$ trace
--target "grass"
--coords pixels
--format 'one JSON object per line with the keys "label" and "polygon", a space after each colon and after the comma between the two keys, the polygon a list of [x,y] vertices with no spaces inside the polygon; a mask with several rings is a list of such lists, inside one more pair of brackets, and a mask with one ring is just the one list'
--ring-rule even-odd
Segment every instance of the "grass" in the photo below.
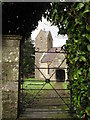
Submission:
{"label": "grass", "polygon": [[[51,85],[55,88],[57,86],[58,83],[58,89],[60,88],[60,89],[67,89],[67,85],[69,84],[67,82],[50,82],[50,84],[49,83],[45,83],[45,81],[44,80],[36,80],[35,78],[28,78],[28,79],[24,79],[24,81],[22,85],[23,89],[25,89],[24,92],[26,93],[27,92],[29,95],[32,95],[32,96],[35,95],[36,92],[38,92],[43,87],[43,89],[41,90],[41,94],[43,94],[43,91],[46,93],[48,90],[47,91],[44,91],[44,89],[52,89]],[[67,91],[64,92],[67,93]],[[50,84],[52,84],[50,85]],[[43,87],[44,86],[44,87]]]}
{"label": "grass", "polygon": [[[47,84],[44,82],[44,80],[35,80],[35,78],[29,78],[24,80],[23,87],[24,89],[30,89],[31,90],[31,89],[41,89],[44,86],[44,88],[43,89],[51,89],[52,88],[50,85],[50,84],[47,83]],[[55,83],[53,82],[53,83],[51,83],[54,87]],[[45,85],[45,86],[44,85]]]}
{"label": "grass", "polygon": [[[36,89],[40,88],[41,85],[45,84],[44,80],[37,80],[34,78],[27,78],[29,79],[24,79],[23,87],[26,88],[27,87],[31,89],[38,88]],[[63,89],[67,89],[68,82],[60,82],[60,87],[61,85]],[[46,84],[45,89],[51,88],[50,87],[50,85],[48,84]],[[50,83],[54,86],[56,83],[57,82],[52,82]],[[59,83],[59,82],[58,81],[58,83]],[[36,87],[36,85],[37,85],[37,86]],[[39,87],[39,85],[40,85],[40,86]]]}
{"label": "grass", "polygon": [[[22,95],[23,99],[24,107],[28,107],[28,105],[29,105],[31,100],[36,96],[36,98],[45,97],[43,96],[48,96],[49,98],[48,93],[51,94],[56,94],[54,90],[49,90],[47,89],[52,89],[51,85],[50,85],[51,83],[53,87],[54,85],[54,88],[67,89],[67,87],[68,83],[62,82],[64,83],[58,82],[50,82],[50,84],[49,83],[45,83],[45,81],[43,80],[37,80],[34,78],[27,78],[29,79],[24,79],[23,85],[22,85],[24,90],[23,91],[23,97]],[[65,91],[61,91],[61,95],[63,92]],[[65,92],[67,95],[67,90]],[[43,88],[41,91],[42,86]],[[38,92],[38,96],[37,94]],[[45,90],[46,89],[48,90]]]}

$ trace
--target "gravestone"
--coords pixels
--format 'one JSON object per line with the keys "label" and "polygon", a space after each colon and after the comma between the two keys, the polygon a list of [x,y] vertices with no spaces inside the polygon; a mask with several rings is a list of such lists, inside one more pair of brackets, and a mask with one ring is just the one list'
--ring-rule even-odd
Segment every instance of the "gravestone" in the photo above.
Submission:
{"label": "gravestone", "polygon": [[19,54],[20,42],[21,38],[20,36],[12,35],[6,35],[2,37],[2,118],[8,118],[12,119],[17,118],[18,110],[18,90],[19,74]]}

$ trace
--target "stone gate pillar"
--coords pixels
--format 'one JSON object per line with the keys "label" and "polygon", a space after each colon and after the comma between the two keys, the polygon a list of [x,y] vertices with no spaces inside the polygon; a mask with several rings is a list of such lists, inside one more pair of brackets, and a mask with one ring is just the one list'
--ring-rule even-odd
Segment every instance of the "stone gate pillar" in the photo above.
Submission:
{"label": "stone gate pillar", "polygon": [[20,42],[21,38],[20,36],[12,35],[6,35],[2,37],[2,118],[9,118],[10,120],[14,120],[12,119],[17,118],[18,104],[18,88],[19,72],[19,54]]}

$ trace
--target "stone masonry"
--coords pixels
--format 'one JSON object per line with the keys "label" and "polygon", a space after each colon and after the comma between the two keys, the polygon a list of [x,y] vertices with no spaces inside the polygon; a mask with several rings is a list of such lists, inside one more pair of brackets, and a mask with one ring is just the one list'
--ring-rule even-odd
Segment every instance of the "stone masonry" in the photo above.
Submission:
{"label": "stone masonry", "polygon": [[17,118],[18,104],[18,88],[19,72],[19,50],[21,37],[20,36],[12,35],[6,35],[2,37],[2,118],[7,118],[11,120],[12,120]]}
{"label": "stone masonry", "polygon": [[[52,36],[50,32],[46,32],[42,30],[40,30],[40,31],[36,38],[35,43],[35,52],[36,50],[35,55],[35,65],[37,66],[35,70],[35,76],[36,80],[40,79],[44,79],[42,75],[38,69],[38,68],[42,67],[46,68],[45,67],[47,68],[47,63],[41,64],[41,58],[43,54],[44,53],[40,53],[41,50],[41,52],[44,51],[42,52],[46,51],[47,52],[52,46],[52,39],[53,41]],[[45,76],[46,74],[47,73],[45,69],[42,70],[44,74]]]}
{"label": "stone masonry", "polygon": [[[46,79],[49,79],[51,75],[52,76],[51,78],[52,80],[56,80],[56,76],[57,78],[56,73],[57,73],[56,69],[48,69],[51,68],[57,68],[59,71],[58,75],[59,74],[60,74],[59,76],[63,73],[60,73],[60,69],[62,72],[63,70],[65,74],[64,77],[65,77],[64,79],[66,82],[67,78],[67,69],[66,58],[65,60],[61,66],[60,65],[65,57],[67,55],[63,53],[45,53],[50,51],[55,52],[56,50],[59,51],[64,52],[63,48],[62,50],[61,47],[53,47],[53,41],[51,33],[47,31],[40,30],[40,31],[36,38],[35,45],[35,52],[36,50],[35,57],[35,63],[37,67],[35,68],[40,68],[40,70],[36,69],[35,70],[35,78],[36,80],[41,79],[41,80],[45,79],[44,77],[45,75]],[[46,69],[41,69],[41,68],[45,68]],[[41,70],[42,74],[40,72]],[[49,60],[52,59],[51,61]],[[45,60],[46,58],[46,62]],[[43,61],[45,62],[42,62]],[[53,74],[54,73],[56,74]]]}

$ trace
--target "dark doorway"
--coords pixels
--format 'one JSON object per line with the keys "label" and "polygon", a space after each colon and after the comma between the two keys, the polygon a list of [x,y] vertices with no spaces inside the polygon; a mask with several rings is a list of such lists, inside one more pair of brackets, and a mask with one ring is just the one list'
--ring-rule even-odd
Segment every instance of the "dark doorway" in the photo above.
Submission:
{"label": "dark doorway", "polygon": [[56,81],[58,82],[61,81],[59,82],[64,82],[65,80],[65,70],[64,70],[58,69],[60,70],[56,70]]}

